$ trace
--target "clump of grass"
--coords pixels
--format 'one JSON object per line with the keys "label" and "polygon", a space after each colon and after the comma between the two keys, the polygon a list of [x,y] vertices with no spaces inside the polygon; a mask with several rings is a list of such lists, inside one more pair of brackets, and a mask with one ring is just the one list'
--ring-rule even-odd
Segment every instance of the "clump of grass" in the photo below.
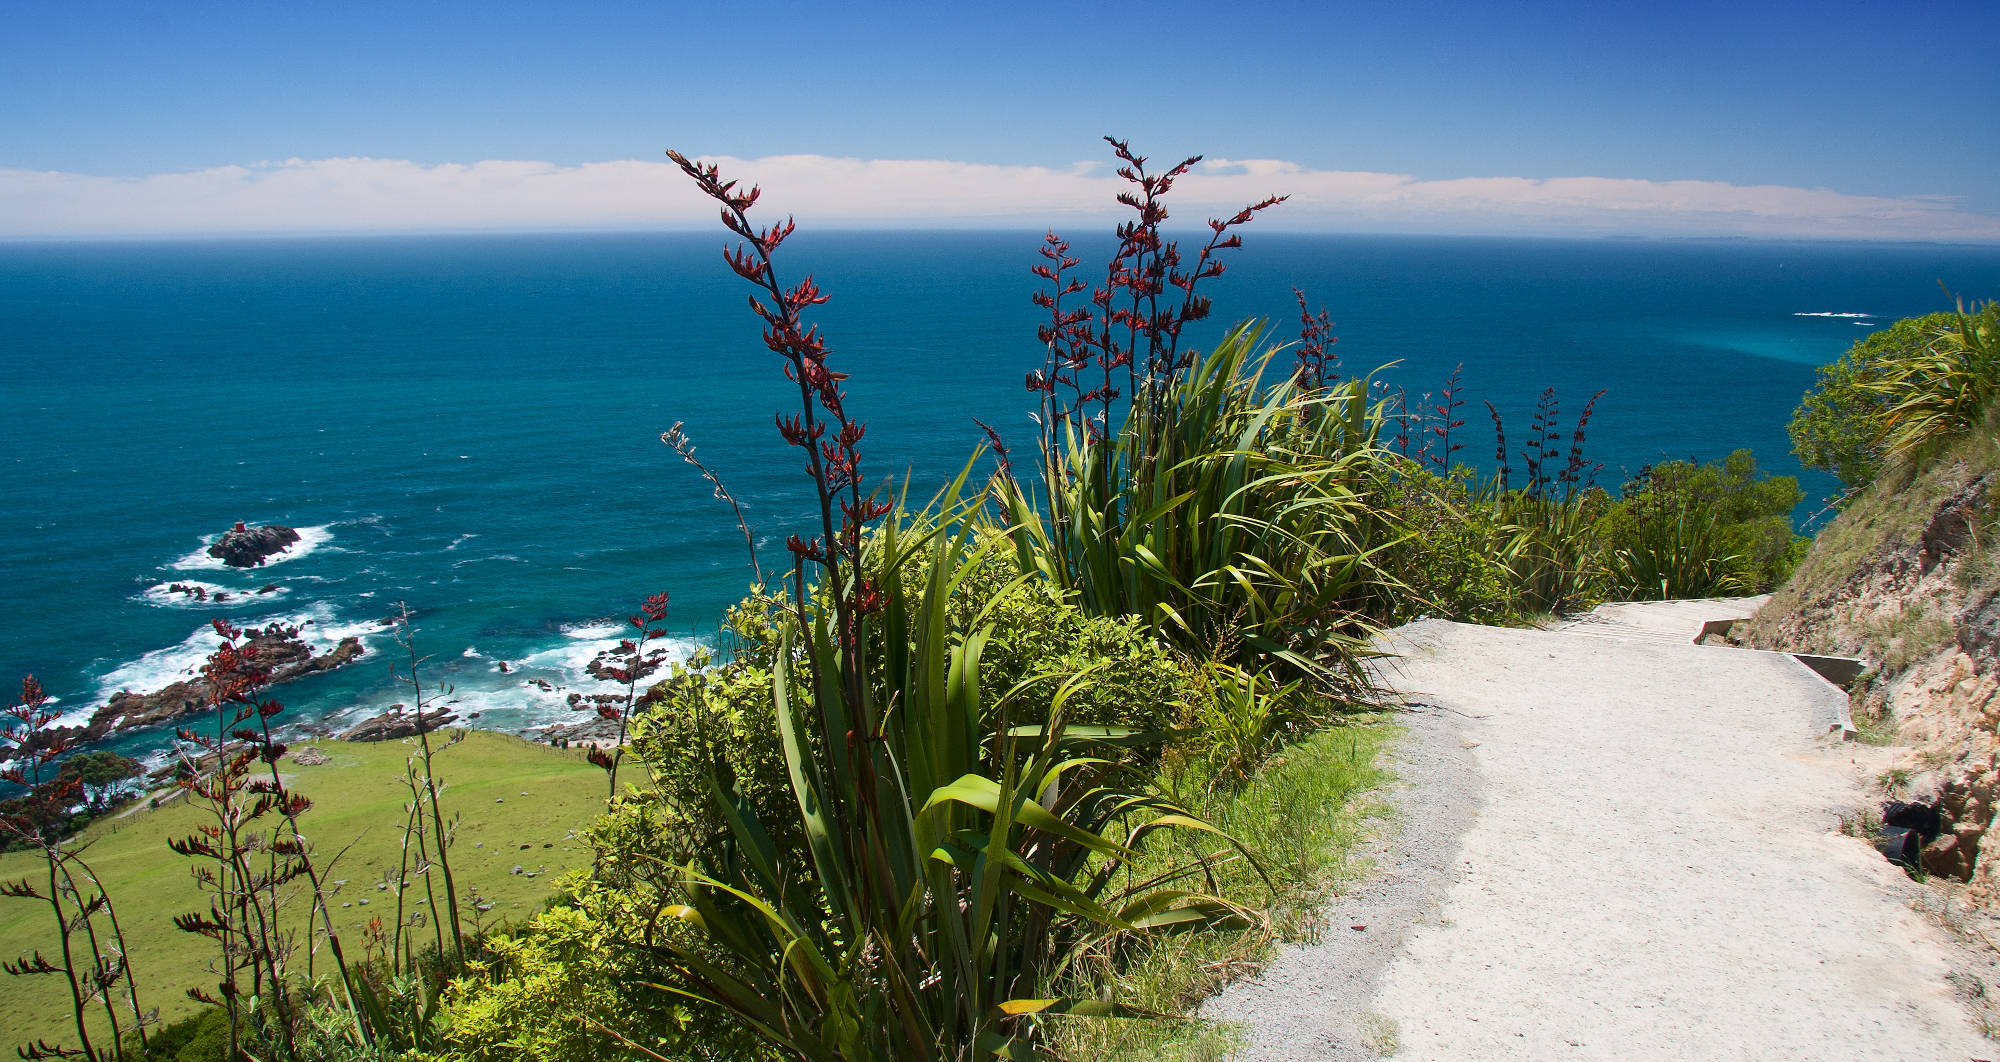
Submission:
{"label": "clump of grass", "polygon": [[1361,1029],[1363,1046],[1379,1056],[1386,1057],[1393,1054],[1400,1049],[1400,1026],[1394,1019],[1384,1015],[1370,1013],[1356,1020]]}
{"label": "clump of grass", "polygon": [[[1857,742],[1872,746],[1886,746],[1895,744],[1899,725],[1892,710],[1885,704],[1875,706],[1870,710],[1855,711],[1853,718]],[[1859,695],[1850,695],[1857,703],[1862,699]],[[1856,690],[1861,688],[1858,680]]]}
{"label": "clump of grass", "polygon": [[1853,812],[1841,814],[1839,820],[1839,830],[1842,834],[1872,842],[1878,834],[1883,824],[1879,810],[1872,806],[1865,806]]}
{"label": "clump of grass", "polygon": [[[1096,951],[1077,965],[1069,990],[1153,1016],[1117,1021],[1062,1021],[1055,1026],[1052,1046],[1067,1057],[1098,1060],[1144,1059],[1150,1062],[1195,1062],[1226,1057],[1239,1038],[1230,1028],[1184,1016],[1225,984],[1257,971],[1277,943],[1314,939],[1323,927],[1324,902],[1368,868],[1353,852],[1379,822],[1384,807],[1369,796],[1388,779],[1378,755],[1399,731],[1378,716],[1356,716],[1282,750],[1239,788],[1226,792],[1186,793],[1187,801],[1212,824],[1241,840],[1249,856],[1213,868],[1216,895],[1264,912],[1263,921],[1237,929],[1157,938],[1139,946]],[[1184,860],[1197,844],[1191,837],[1176,837],[1159,857]],[[1203,785],[1202,779],[1174,776],[1170,766],[1161,783],[1170,790]]]}

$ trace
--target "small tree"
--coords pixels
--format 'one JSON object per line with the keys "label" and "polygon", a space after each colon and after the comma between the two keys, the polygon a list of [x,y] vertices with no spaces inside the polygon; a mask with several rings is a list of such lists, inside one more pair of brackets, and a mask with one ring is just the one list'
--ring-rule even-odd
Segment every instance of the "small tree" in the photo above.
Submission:
{"label": "small tree", "polygon": [[87,798],[89,810],[94,814],[100,813],[109,807],[119,785],[141,775],[144,769],[139,762],[110,750],[79,751],[61,762],[58,778],[73,778],[81,787]]}

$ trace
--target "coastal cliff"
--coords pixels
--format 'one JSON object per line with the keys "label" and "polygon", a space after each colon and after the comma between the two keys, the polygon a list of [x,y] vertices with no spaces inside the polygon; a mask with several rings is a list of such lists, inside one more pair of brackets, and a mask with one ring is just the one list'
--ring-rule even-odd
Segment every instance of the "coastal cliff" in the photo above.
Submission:
{"label": "coastal cliff", "polygon": [[1853,713],[1863,733],[1905,750],[1887,779],[1896,788],[1940,803],[1945,829],[1921,851],[1921,865],[1928,873],[1973,883],[1976,896],[2000,900],[2000,859],[1985,858],[2000,785],[2000,551],[2000,417],[1988,416],[1985,425],[1935,455],[1893,463],[1818,536],[1809,557],[1757,615],[1731,632],[1731,638],[1759,648],[1861,657],[1868,666],[1852,689]]}

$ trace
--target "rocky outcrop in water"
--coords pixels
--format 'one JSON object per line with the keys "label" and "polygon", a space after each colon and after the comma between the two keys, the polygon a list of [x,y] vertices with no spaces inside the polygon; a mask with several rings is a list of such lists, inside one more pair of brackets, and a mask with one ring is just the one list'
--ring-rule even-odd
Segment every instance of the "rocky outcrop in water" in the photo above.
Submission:
{"label": "rocky outcrop in water", "polygon": [[206,550],[208,555],[220,559],[228,566],[245,568],[262,565],[271,556],[285,551],[300,540],[298,532],[288,526],[268,525],[248,527],[240,521]]}
{"label": "rocky outcrop in water", "polygon": [[[213,687],[198,675],[149,693],[120,691],[95,713],[84,731],[85,739],[93,741],[110,733],[172,723],[205,710]],[[344,666],[365,652],[358,638],[346,637],[331,651],[315,654],[311,646],[295,636],[278,633],[256,633],[243,643],[245,649],[255,650],[256,659],[271,672],[270,685],[277,685]]]}

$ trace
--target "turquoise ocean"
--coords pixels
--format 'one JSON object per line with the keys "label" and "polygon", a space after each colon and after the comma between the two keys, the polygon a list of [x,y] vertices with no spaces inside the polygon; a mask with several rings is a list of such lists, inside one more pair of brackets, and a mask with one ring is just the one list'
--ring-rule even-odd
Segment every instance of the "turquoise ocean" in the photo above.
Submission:
{"label": "turquoise ocean", "polygon": [[[301,622],[322,645],[358,633],[371,652],[351,667],[280,688],[291,718],[345,721],[409,698],[390,678],[391,645],[378,621],[403,601],[414,611],[426,670],[486,727],[511,730],[571,720],[567,693],[600,691],[582,669],[648,593],[669,591],[677,651],[712,641],[718,619],[750,579],[729,510],[657,438],[680,420],[706,461],[745,502],[767,566],[784,563],[784,536],[808,528],[806,481],[771,422],[794,399],[711,235],[659,234],[0,244],[0,559],[0,682],[35,673],[68,712],[85,713],[121,687],[148,692],[185,675],[214,645],[208,617]],[[1567,421],[1601,388],[1588,446],[1607,483],[1660,458],[1712,458],[1750,446],[1771,471],[1797,473],[1783,425],[1818,367],[1876,326],[1950,306],[1941,285],[1975,299],[2000,296],[2000,248],[1933,245],[1607,240],[1577,241],[1250,234],[1213,288],[1218,319],[1194,341],[1206,346],[1229,320],[1268,316],[1273,339],[1296,336],[1295,284],[1334,315],[1343,364],[1421,394],[1464,365],[1467,460],[1491,463],[1490,400],[1521,430],[1542,387],[1556,386]],[[905,477],[922,497],[959,469],[981,439],[974,417],[1025,443],[1032,437],[1023,374],[1040,363],[1031,294],[1039,233],[801,233],[780,254],[788,277],[811,272],[834,298],[819,315],[868,431],[863,466],[872,478]],[[202,549],[235,520],[291,524],[306,537],[284,560],[250,572],[221,568]],[[194,581],[233,595],[221,609],[164,590]],[[166,733],[121,738],[127,751],[158,751]],[[1803,480],[1815,500],[1833,485],[1815,474]],[[1106,248],[1078,240],[1086,262]]]}

